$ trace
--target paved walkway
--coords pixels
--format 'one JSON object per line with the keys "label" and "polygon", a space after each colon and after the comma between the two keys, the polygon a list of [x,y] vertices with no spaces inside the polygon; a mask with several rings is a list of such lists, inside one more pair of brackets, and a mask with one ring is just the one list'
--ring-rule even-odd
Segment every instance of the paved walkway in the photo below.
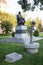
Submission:
{"label": "paved walkway", "polygon": [[[32,40],[35,41],[43,39],[43,37],[34,37],[34,35]],[[29,36],[29,38],[30,38],[30,37]]]}
{"label": "paved walkway", "polygon": [[[23,39],[18,39],[14,37],[10,38],[8,38],[0,39],[0,42],[11,42],[20,43],[24,43],[24,41],[28,43],[29,41],[30,43],[30,36],[27,37]],[[34,37],[33,35],[32,41],[35,41],[43,39],[43,37]]]}

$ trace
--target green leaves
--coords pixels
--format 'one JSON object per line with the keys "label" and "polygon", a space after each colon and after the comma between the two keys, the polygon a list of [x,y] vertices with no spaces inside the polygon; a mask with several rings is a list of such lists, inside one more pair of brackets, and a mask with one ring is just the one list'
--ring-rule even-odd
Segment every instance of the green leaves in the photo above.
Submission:
{"label": "green leaves", "polygon": [[[43,10],[43,8],[41,6],[43,6],[43,0],[33,0],[33,3],[30,2],[30,0],[20,0],[18,2],[19,5],[21,5],[21,7],[23,9],[23,11],[31,10],[34,11],[36,5],[38,7],[39,6],[40,10]],[[39,5],[39,3],[41,4]],[[42,5],[40,6],[40,5]],[[28,2],[29,1],[29,2]]]}
{"label": "green leaves", "polygon": [[7,33],[12,31],[13,26],[11,22],[9,21],[2,21],[1,23],[1,27],[4,32]]}

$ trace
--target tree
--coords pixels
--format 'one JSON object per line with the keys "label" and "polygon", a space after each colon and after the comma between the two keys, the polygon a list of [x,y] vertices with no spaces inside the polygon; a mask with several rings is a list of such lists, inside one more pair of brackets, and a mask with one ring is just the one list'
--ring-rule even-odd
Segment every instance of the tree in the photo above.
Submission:
{"label": "tree", "polygon": [[33,0],[33,2],[30,1],[32,0],[19,0],[18,3],[20,6],[21,4],[21,8],[25,11],[32,10],[33,12],[36,6],[41,10],[43,10],[43,0]]}
{"label": "tree", "polygon": [[31,18],[30,18],[26,20],[25,24],[27,27],[27,28],[31,26],[31,20],[32,22]]}
{"label": "tree", "polygon": [[7,21],[2,21],[1,23],[1,27],[3,31],[7,34],[12,31],[13,26],[11,22]]}
{"label": "tree", "polygon": [[32,19],[31,18],[27,19],[27,21],[25,23],[25,24],[27,27],[28,32],[30,32],[30,28],[32,23]]}
{"label": "tree", "polygon": [[35,20],[35,28],[38,29],[38,28],[41,29],[39,28],[41,23],[42,26],[42,20],[37,17]]}
{"label": "tree", "polygon": [[41,22],[38,26],[38,30],[41,32],[43,32],[43,28]]}
{"label": "tree", "polygon": [[9,21],[14,25],[12,26],[16,26],[17,25],[16,16],[14,15],[3,12],[0,11],[0,21]]}

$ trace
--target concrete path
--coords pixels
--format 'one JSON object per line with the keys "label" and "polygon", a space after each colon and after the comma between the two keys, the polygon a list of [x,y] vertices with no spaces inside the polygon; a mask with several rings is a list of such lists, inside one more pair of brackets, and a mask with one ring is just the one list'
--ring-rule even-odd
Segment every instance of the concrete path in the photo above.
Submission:
{"label": "concrete path", "polygon": [[[22,39],[18,39],[14,37],[10,38],[8,38],[0,39],[0,42],[11,42],[20,43],[24,43],[24,39],[26,42],[30,42],[30,37],[28,35],[26,38]],[[43,39],[43,37],[34,37],[34,35],[32,41],[35,41]]]}

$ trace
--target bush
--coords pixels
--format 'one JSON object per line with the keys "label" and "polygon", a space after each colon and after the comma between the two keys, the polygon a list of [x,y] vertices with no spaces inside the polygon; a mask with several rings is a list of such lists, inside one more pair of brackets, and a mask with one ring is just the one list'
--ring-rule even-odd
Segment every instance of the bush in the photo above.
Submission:
{"label": "bush", "polygon": [[15,32],[12,32],[12,37],[14,37]]}
{"label": "bush", "polygon": [[11,22],[9,21],[2,21],[1,23],[1,27],[2,29],[6,34],[12,31],[13,26]]}
{"label": "bush", "polygon": [[39,31],[37,30],[34,31],[34,36],[39,36]]}

